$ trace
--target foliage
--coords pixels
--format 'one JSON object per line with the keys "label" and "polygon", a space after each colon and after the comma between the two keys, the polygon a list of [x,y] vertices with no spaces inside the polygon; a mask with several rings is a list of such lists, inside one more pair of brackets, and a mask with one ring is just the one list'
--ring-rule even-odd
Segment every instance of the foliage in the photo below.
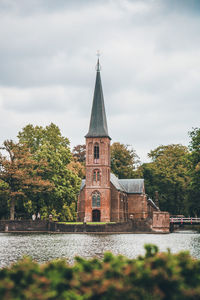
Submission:
{"label": "foliage", "polygon": [[122,144],[118,142],[116,142],[111,145],[111,169],[114,174],[118,176],[118,178],[122,179],[123,178],[132,178],[136,177],[134,172],[136,168],[136,167],[139,163],[139,158],[134,150],[127,145]]}
{"label": "foliage", "polygon": [[44,174],[43,178],[48,180],[55,186],[50,195],[39,197],[34,201],[37,202],[36,210],[41,212],[41,218],[45,218],[50,214],[52,214],[54,219],[57,220],[67,221],[75,220],[76,216],[75,212],[76,208],[77,193],[79,192],[80,182],[80,176],[84,176],[83,169],[79,162],[74,161],[69,146],[69,140],[62,136],[59,128],[54,124],[52,123],[44,128],[40,126],[27,125],[18,135],[20,142],[28,145],[35,158],[38,162],[45,159],[47,162],[47,166],[44,170]]}
{"label": "foliage", "polygon": [[18,134],[19,142],[15,143],[12,141],[5,141],[3,148],[5,155],[0,154],[0,193],[1,201],[0,206],[1,210],[0,215],[1,218],[7,216],[8,204],[10,207],[10,215],[13,220],[16,211],[16,217],[29,218],[31,214],[39,212],[42,218],[48,218],[49,214],[52,214],[55,220],[71,221],[76,219],[76,203],[80,185],[80,177],[84,176],[83,166],[79,162],[74,160],[69,147],[69,140],[61,135],[60,129],[55,124],[51,123],[50,125],[43,128],[42,126],[34,126],[30,124],[24,127]]}
{"label": "foliage", "polygon": [[3,150],[7,152],[7,156],[0,155],[0,166],[1,170],[0,177],[3,181],[4,187],[4,191],[6,191],[8,195],[10,210],[10,218],[13,220],[15,216],[15,206],[17,202],[23,199],[25,205],[30,206],[29,200],[27,196],[31,193],[34,195],[42,192],[51,190],[53,187],[51,183],[47,180],[42,179],[43,168],[46,164],[45,160],[40,160],[39,164],[32,156],[29,150],[25,145],[17,144],[11,140],[6,142],[5,140]]}
{"label": "foliage", "polygon": [[67,138],[63,137],[60,131],[59,127],[52,123],[50,125],[43,128],[42,126],[35,126],[35,127],[31,124],[28,125],[23,128],[18,134],[19,142],[22,144],[26,144],[28,148],[30,148],[32,153],[34,153],[43,145],[47,143],[54,147],[55,151],[56,150],[58,146],[62,146],[68,149],[69,151],[69,141]]}
{"label": "foliage", "polygon": [[6,182],[0,179],[0,219],[3,218],[8,218],[9,214],[8,201],[8,195],[7,191],[9,186],[8,185]]}
{"label": "foliage", "polygon": [[188,209],[190,213],[191,214],[200,216],[200,201],[199,203],[200,195],[200,128],[195,128],[189,133],[191,140],[189,146],[190,152],[191,150],[191,154],[189,157],[190,163],[191,161],[189,173],[191,179],[189,188],[188,197]]}
{"label": "foliage", "polygon": [[179,144],[173,144],[165,146],[160,146],[150,152],[148,155],[153,161],[150,163],[143,164],[140,169],[141,169],[145,180],[146,191],[149,196],[154,197],[155,191],[158,191],[159,195],[159,201],[161,210],[166,210],[173,214],[185,213],[185,209],[187,191],[189,180],[188,172],[189,168],[189,158],[188,160],[189,153],[188,148],[184,146]]}
{"label": "foliage", "polygon": [[86,158],[86,145],[84,144],[82,145],[78,145],[74,147],[72,151],[74,158],[76,158],[78,162],[85,164]]}
{"label": "foliage", "polygon": [[4,268],[0,270],[0,294],[2,300],[25,299],[33,300],[59,299],[80,300],[89,299],[93,300],[99,299],[108,300],[112,299],[141,300],[147,299],[156,300],[181,300],[200,299],[200,278],[199,273],[200,261],[192,258],[188,252],[181,252],[177,254],[165,253],[159,253],[157,247],[153,245],[146,245],[146,256],[140,256],[136,259],[129,259],[123,256],[114,256],[110,253],[105,253],[102,261],[96,258],[88,260],[77,257],[76,262],[73,266],[68,265],[65,260],[59,260],[50,262],[40,265],[29,258],[25,258],[9,267]]}
{"label": "foliage", "polygon": [[79,177],[81,178],[85,178],[85,167],[78,161],[75,160],[77,159],[73,159],[68,165],[68,169],[70,170],[74,173]]}

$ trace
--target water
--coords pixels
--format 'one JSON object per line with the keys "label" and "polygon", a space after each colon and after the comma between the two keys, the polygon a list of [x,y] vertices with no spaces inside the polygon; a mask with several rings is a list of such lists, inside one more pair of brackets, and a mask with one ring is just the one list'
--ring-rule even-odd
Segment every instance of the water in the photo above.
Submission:
{"label": "water", "polygon": [[75,256],[80,256],[86,258],[97,257],[102,258],[105,251],[110,251],[115,254],[122,254],[130,258],[134,258],[141,254],[144,254],[144,244],[148,243],[152,243],[157,245],[161,251],[166,251],[168,247],[174,253],[184,250],[189,250],[192,256],[200,259],[200,233],[186,231],[169,234],[39,234],[29,233],[25,234],[9,233],[0,233],[0,267],[6,266],[19,259],[24,255],[28,255],[40,263],[57,258],[68,258],[69,263],[73,263]]}

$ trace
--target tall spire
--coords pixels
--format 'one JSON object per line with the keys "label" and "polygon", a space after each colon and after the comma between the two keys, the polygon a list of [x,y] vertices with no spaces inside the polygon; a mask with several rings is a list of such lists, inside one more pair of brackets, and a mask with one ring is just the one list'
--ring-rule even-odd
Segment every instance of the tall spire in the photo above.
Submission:
{"label": "tall spire", "polygon": [[95,90],[94,93],[92,108],[90,123],[89,130],[86,136],[84,137],[106,137],[110,138],[108,134],[107,123],[105,110],[103,94],[102,86],[101,82],[100,69],[99,59],[98,57],[96,71],[97,71],[96,76]]}

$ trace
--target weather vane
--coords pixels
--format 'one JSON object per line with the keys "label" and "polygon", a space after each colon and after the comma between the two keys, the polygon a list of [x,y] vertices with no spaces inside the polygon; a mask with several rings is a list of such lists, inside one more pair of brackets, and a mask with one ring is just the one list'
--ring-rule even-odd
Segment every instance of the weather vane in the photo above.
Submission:
{"label": "weather vane", "polygon": [[100,52],[101,51],[97,50],[97,54],[96,54],[98,58],[97,64],[96,67],[96,71],[100,71],[101,69],[101,67],[99,63]]}

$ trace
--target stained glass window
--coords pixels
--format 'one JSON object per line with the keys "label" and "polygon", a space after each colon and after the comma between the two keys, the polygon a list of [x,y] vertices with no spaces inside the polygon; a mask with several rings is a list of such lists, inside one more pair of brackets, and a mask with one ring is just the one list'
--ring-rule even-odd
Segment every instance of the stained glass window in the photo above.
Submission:
{"label": "stained glass window", "polygon": [[99,192],[94,192],[92,196],[92,207],[100,207],[101,203],[100,194]]}

